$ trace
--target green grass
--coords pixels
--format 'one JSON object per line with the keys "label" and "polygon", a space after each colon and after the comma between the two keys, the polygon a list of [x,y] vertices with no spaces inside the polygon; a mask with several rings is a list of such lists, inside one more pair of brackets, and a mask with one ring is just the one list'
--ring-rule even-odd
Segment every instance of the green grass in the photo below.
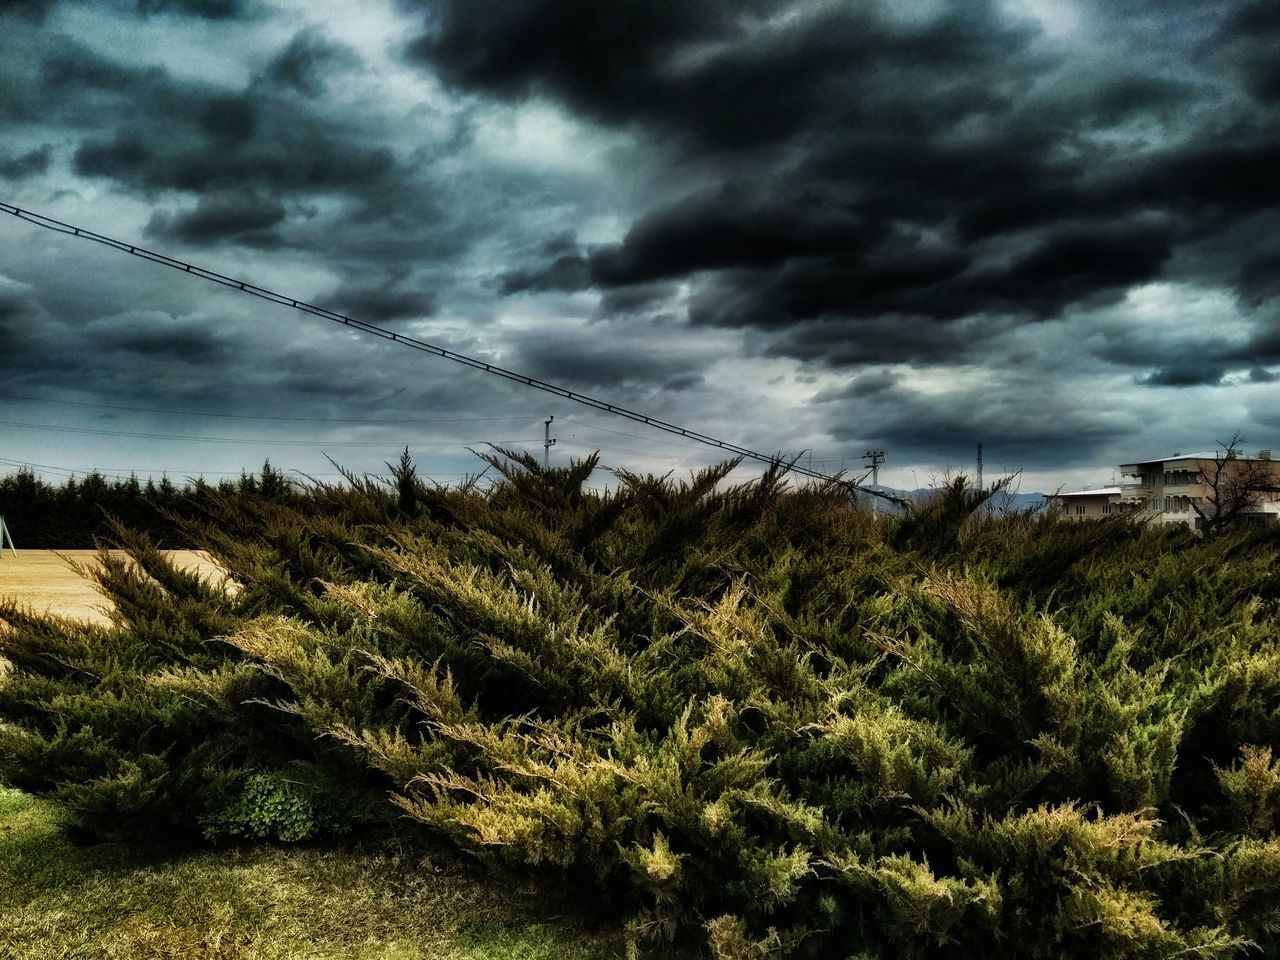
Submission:
{"label": "green grass", "polygon": [[618,929],[589,930],[582,922],[559,916],[555,901],[522,883],[498,883],[473,869],[428,855],[310,848],[233,848],[168,858],[114,843],[79,848],[64,835],[55,806],[0,786],[0,956],[10,960],[200,957],[204,960],[548,960],[604,960],[625,955]]}

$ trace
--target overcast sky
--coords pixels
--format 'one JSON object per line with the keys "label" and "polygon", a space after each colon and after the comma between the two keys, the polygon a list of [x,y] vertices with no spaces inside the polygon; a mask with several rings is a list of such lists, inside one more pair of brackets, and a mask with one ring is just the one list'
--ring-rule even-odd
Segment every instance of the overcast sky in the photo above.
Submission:
{"label": "overcast sky", "polygon": [[[1022,468],[1024,491],[1109,481],[1118,462],[1207,447],[1240,429],[1250,449],[1280,444],[1280,3],[1188,0],[800,0],[413,0],[352,4],[335,0],[24,0],[0,12],[0,199],[185,259],[540,378],[762,450],[804,454],[818,469],[858,468],[868,447],[887,451],[882,481],[908,488],[972,466],[976,442],[984,442],[988,476]],[[600,448],[605,464],[680,473],[718,459],[713,451],[4,216],[0,224],[0,471],[24,462],[67,471],[209,476],[272,464],[317,475],[333,471],[325,455],[357,471],[378,469],[407,443],[423,472],[445,480],[478,468],[467,449],[491,440],[541,452],[542,420],[555,414],[556,462]]]}

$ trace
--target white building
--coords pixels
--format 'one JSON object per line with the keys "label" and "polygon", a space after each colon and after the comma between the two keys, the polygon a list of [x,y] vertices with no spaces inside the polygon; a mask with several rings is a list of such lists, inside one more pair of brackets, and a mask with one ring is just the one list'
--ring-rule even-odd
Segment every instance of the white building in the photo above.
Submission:
{"label": "white building", "polygon": [[1271,450],[1262,450],[1254,457],[1248,457],[1234,450],[1224,458],[1221,451],[1182,453],[1119,465],[1122,482],[1116,486],[1046,496],[1051,508],[1072,519],[1092,519],[1124,512],[1163,524],[1179,524],[1198,529],[1202,522],[1194,507],[1198,504],[1207,513],[1212,513],[1213,490],[1211,482],[1221,462],[1221,477],[1228,478],[1242,470],[1255,470],[1274,480],[1274,489],[1259,490],[1256,501],[1240,511],[1239,518],[1247,522],[1275,523],[1280,516],[1280,461],[1272,460]]}
{"label": "white building", "polygon": [[1045,497],[1056,510],[1073,519],[1094,519],[1117,513],[1121,509],[1118,504],[1121,493],[1121,486],[1107,487],[1049,495]]}

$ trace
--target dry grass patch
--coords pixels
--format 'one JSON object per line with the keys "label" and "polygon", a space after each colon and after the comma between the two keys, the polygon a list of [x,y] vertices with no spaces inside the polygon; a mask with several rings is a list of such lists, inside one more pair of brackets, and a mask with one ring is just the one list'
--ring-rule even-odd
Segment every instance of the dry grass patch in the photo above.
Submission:
{"label": "dry grass patch", "polygon": [[[98,550],[20,550],[16,557],[7,552],[0,560],[0,599],[12,599],[21,605],[57,616],[86,620],[106,624],[109,620],[104,610],[105,602],[92,580],[85,578],[75,567],[93,567],[97,565]],[[220,568],[202,551],[181,550],[167,552],[180,567],[193,568],[204,577],[219,578],[222,574]]]}

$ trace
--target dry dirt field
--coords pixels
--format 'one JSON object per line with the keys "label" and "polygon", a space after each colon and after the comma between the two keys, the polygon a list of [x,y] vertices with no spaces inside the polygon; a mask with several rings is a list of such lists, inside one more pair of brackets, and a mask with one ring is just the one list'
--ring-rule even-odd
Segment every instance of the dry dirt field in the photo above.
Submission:
{"label": "dry dirt field", "polygon": [[[98,622],[108,621],[103,609],[105,602],[92,582],[81,577],[67,562],[94,563],[96,556],[95,550],[20,550],[16,557],[7,551],[0,558],[0,597],[14,598],[21,604],[62,616],[88,619]],[[220,570],[205,554],[195,551],[172,551],[180,566],[195,567],[202,574],[216,577]]]}

